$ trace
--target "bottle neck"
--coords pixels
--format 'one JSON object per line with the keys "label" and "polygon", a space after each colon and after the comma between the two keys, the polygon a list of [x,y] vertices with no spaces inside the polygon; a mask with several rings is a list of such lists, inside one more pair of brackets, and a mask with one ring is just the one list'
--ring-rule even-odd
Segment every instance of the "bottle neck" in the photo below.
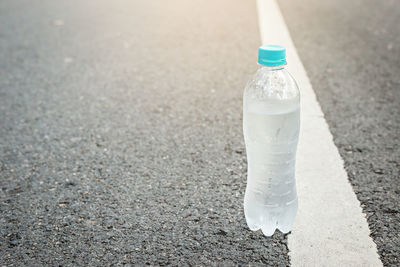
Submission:
{"label": "bottle neck", "polygon": [[260,65],[260,68],[270,71],[282,70],[283,69],[286,67],[286,63],[285,65],[271,66]]}

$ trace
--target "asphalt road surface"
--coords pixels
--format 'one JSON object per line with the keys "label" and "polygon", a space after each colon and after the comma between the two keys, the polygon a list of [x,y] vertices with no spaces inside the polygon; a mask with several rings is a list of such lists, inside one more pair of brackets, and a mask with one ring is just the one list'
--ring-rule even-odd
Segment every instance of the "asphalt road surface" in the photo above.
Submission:
{"label": "asphalt road surface", "polygon": [[344,160],[349,179],[366,215],[373,239],[377,246],[382,262],[387,266],[400,266],[400,84],[400,3],[394,0],[384,1],[367,0],[363,1],[328,0],[324,1],[312,0],[301,1],[278,0],[282,12],[300,56],[307,71],[340,153]]}
{"label": "asphalt road surface", "polygon": [[245,158],[241,124],[242,94],[246,81],[256,69],[256,50],[260,43],[255,4],[241,1],[167,1],[128,0],[112,1],[56,1],[48,0],[33,5],[28,1],[2,1],[0,11],[1,39],[0,43],[1,71],[0,77],[1,137],[1,260],[3,264],[94,265],[120,263],[181,264],[244,263],[288,265],[287,238],[281,233],[270,239],[247,229],[242,209],[245,184]]}
{"label": "asphalt road surface", "polygon": [[[256,68],[256,54],[260,41],[255,3],[251,1],[187,1],[179,0],[55,1],[45,0],[35,4],[25,0],[0,1],[0,263],[19,265],[46,265],[173,264],[251,264],[289,265],[287,237],[281,234],[268,238],[247,229],[242,209],[246,175],[246,164],[241,125],[242,89]],[[369,225],[383,261],[387,265],[398,265],[400,220],[399,143],[399,54],[399,6],[395,1],[355,3],[308,0],[303,4],[280,0],[279,4],[309,75],[347,168],[350,180],[367,216]]]}

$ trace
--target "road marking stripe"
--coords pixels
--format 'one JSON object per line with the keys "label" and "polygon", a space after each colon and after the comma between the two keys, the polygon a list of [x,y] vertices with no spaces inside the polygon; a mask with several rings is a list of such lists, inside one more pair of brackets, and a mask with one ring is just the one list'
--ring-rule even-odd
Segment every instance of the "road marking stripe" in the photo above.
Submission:
{"label": "road marking stripe", "polygon": [[343,161],[335,145],[331,134],[304,68],[295,48],[286,25],[275,0],[257,0],[260,31],[263,44],[283,44],[287,49],[288,70],[295,78],[300,88],[301,94],[301,129],[297,157],[296,176],[299,201],[299,208],[294,227],[288,238],[289,251],[292,266],[382,266],[375,244],[372,240],[365,216],[348,180],[347,174],[344,169]]}

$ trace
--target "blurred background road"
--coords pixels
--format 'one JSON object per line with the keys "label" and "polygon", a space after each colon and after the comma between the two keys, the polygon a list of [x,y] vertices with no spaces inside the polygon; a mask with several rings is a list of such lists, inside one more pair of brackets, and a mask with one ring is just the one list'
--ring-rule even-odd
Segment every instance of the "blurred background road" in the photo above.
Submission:
{"label": "blurred background road", "polygon": [[[260,40],[255,1],[231,1],[136,0],[98,1],[42,1],[34,5],[26,0],[0,1],[0,263],[19,265],[84,265],[149,263],[154,265],[179,264],[251,263],[289,266],[287,236],[278,233],[269,239],[247,229],[242,209],[246,175],[246,161],[241,125],[242,88],[256,69],[256,55]],[[350,180],[367,216],[369,226],[383,262],[386,266],[399,265],[400,243],[399,181],[400,91],[400,51],[399,43],[400,5],[394,1],[323,1],[309,0],[299,3],[287,0],[278,0],[280,7],[310,78],[346,166]]]}

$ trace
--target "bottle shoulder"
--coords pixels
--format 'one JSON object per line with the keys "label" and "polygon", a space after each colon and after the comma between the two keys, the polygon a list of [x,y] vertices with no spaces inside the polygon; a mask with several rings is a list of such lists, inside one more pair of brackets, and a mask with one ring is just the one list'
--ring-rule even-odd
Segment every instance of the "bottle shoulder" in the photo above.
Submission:
{"label": "bottle shoulder", "polygon": [[244,93],[244,96],[261,100],[271,99],[282,100],[295,100],[300,98],[300,92],[297,83],[287,70],[283,68],[275,70],[270,70],[267,68],[259,68],[253,77],[249,81],[246,86]]}

